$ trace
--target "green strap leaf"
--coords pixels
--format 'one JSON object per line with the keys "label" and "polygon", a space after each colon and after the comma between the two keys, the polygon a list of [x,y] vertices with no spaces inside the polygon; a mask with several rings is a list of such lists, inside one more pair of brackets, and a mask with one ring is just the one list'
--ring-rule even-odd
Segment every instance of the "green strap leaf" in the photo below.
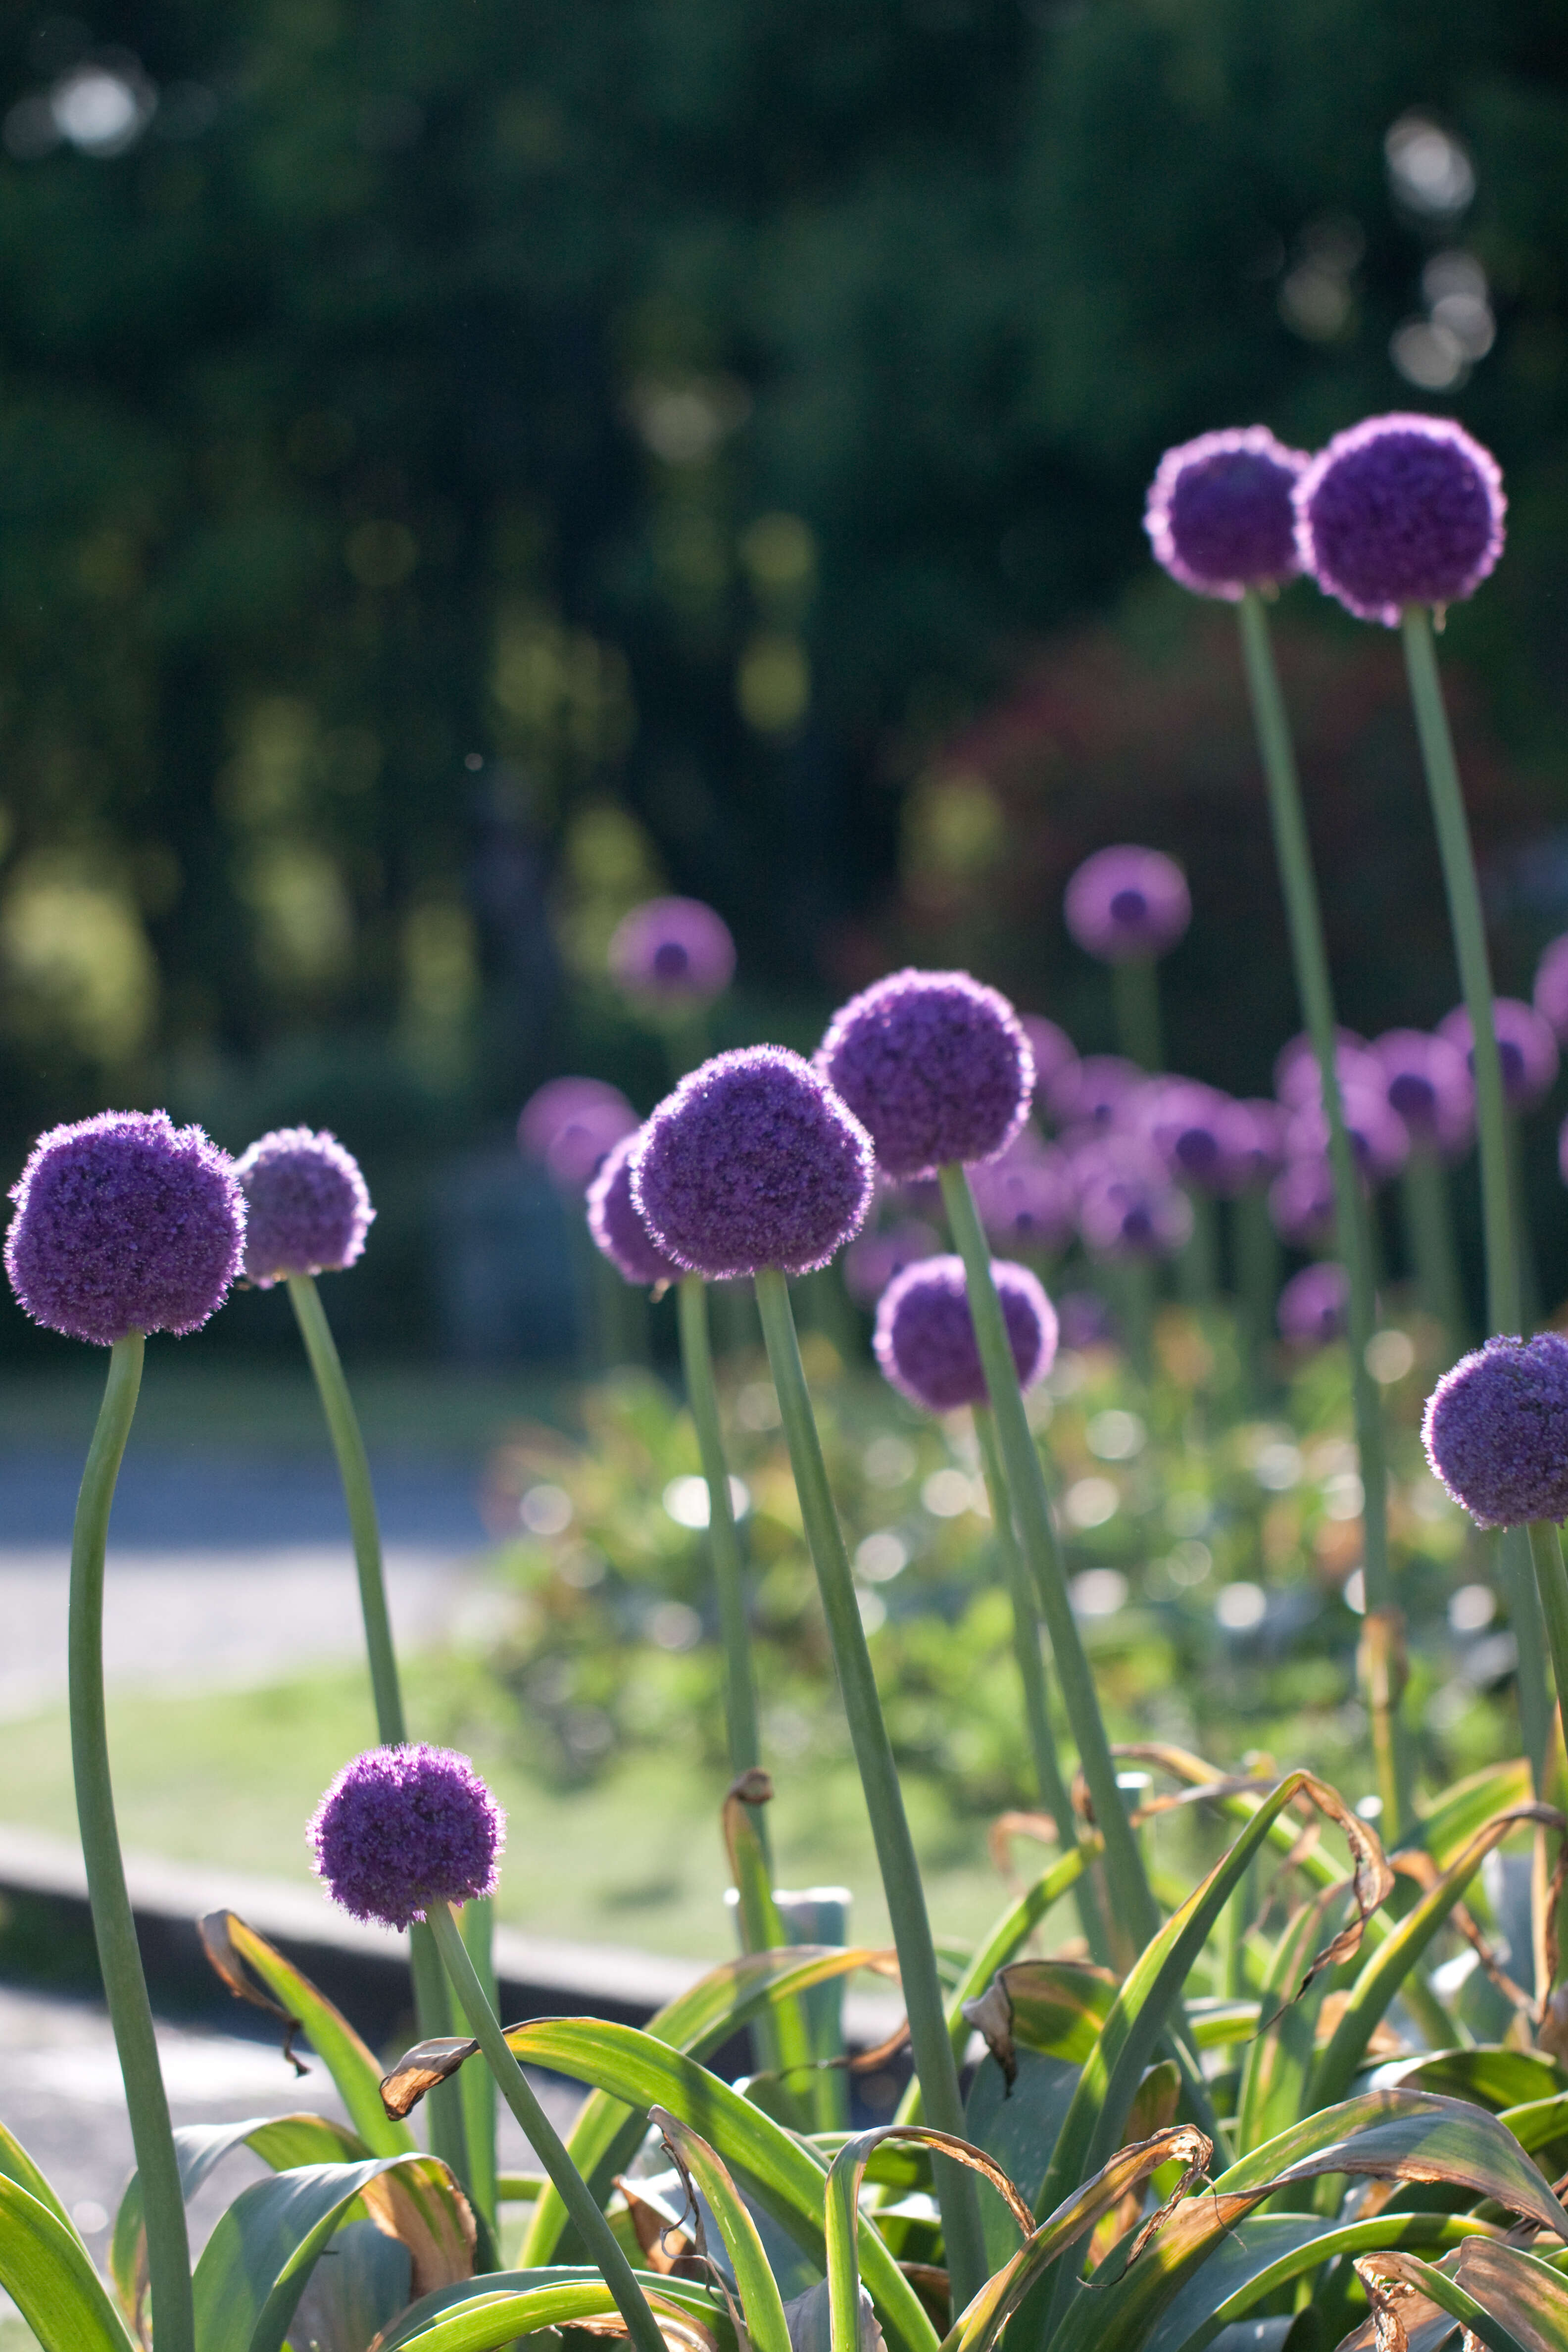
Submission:
{"label": "green strap leaf", "polygon": [[[1550,2344],[1542,2336],[1517,2333],[1503,2316],[1483,2305],[1454,2277],[1410,2254],[1394,2252],[1362,2257],[1355,2265],[1375,2312],[1387,2311],[1403,2330],[1410,2322],[1409,2298],[1417,2297],[1462,2324],[1491,2352],[1561,2352],[1562,2336]],[[1414,2315],[1426,2316],[1417,2301]]]}
{"label": "green strap leaf", "polygon": [[[611,2295],[598,2273],[577,2267],[493,2273],[415,2304],[377,2343],[374,2352],[500,2352],[518,2338],[550,2326],[566,2326],[602,2317],[619,2318]],[[636,2275],[666,2336],[691,2347],[699,2346],[723,2319],[721,2305],[703,2287],[639,2271]]]}
{"label": "green strap leaf", "polygon": [[11,2295],[44,2352],[135,2352],[132,2340],[78,2236],[50,2201],[35,2197],[8,2172],[0,2178],[0,2285]]}
{"label": "green strap leaf", "polygon": [[[1220,2234],[1205,2260],[1184,2267],[1183,2281],[1151,2328],[1144,2312],[1100,2311],[1095,2343],[1106,2352],[1201,2352],[1224,2327],[1245,2318],[1267,2299],[1333,2260],[1386,2249],[1433,2252],[1458,2245],[1485,2228],[1464,2216],[1384,2213],[1371,2220],[1335,2226],[1312,2214],[1255,2214]],[[1158,2239],[1140,2256],[1139,2269],[1159,2253]]]}
{"label": "green strap leaf", "polygon": [[1568,2284],[1552,2264],[1526,2252],[1477,2237],[1460,2250],[1456,2274],[1458,2284],[1489,2312],[1506,2322],[1532,2352],[1560,2352],[1568,2342]]}
{"label": "green strap leaf", "polygon": [[729,2255],[748,2338],[755,2352],[792,2352],[783,2301],[754,2223],[727,2168],[709,2143],[666,2109],[657,2105],[650,2110],[649,2120],[658,2126],[675,2162],[705,2198]]}
{"label": "green strap leaf", "polygon": [[861,2338],[861,2286],[858,2256],[860,2226],[858,2199],[867,2166],[876,2149],[889,2140],[907,2140],[939,2151],[983,2176],[1004,2197],[1026,2239],[1033,2232],[1033,2213],[995,2158],[962,2137],[929,2127],[894,2123],[861,2133],[849,2139],[834,2158],[827,2182],[826,2246],[832,2352],[859,2352]]}
{"label": "green strap leaf", "polygon": [[1331,1981],[1326,1971],[1319,1975],[1300,1998],[1294,1997],[1317,1948],[1337,1921],[1334,1908],[1348,1900],[1350,1889],[1342,1881],[1300,1906],[1289,1919],[1276,1946],[1263,1988],[1263,2015],[1268,2021],[1249,2051],[1244,2069],[1236,2134],[1237,2147],[1243,2154],[1262,2145],[1303,2112],[1307,2084],[1316,2063],[1316,2034],[1320,2012]]}

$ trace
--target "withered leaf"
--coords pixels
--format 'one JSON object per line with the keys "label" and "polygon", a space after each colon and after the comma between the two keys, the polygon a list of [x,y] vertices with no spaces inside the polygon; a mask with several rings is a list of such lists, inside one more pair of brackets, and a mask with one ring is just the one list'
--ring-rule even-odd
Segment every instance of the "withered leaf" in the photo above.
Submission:
{"label": "withered leaf", "polygon": [[467,2060],[478,2053],[479,2045],[477,2040],[456,2037],[436,2037],[417,2044],[407,2051],[380,2084],[381,2100],[388,2116],[398,2121],[406,2117],[426,2093],[455,2074]]}

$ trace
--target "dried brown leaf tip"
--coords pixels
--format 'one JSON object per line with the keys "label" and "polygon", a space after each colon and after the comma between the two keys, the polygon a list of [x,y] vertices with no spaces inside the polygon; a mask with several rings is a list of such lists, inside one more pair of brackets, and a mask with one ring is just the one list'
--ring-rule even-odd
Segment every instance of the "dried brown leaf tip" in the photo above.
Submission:
{"label": "dried brown leaf tip", "polygon": [[383,2106],[390,2118],[402,2121],[426,2093],[452,2076],[480,2047],[476,2040],[458,2037],[437,2037],[411,2047],[380,2084]]}

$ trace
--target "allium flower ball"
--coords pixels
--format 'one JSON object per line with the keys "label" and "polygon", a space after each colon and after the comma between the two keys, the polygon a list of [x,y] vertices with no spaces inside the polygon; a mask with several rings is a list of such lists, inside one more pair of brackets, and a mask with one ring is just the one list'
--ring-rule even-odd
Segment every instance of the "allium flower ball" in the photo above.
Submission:
{"label": "allium flower ball", "polygon": [[1094,1055],[1062,1066],[1051,1077],[1045,1089],[1046,1107],[1052,1121],[1061,1129],[1107,1129],[1114,1122],[1131,1096],[1145,1083],[1144,1073],[1131,1060],[1114,1055]]}
{"label": "allium flower ball", "polygon": [[[1386,1182],[1400,1171],[1409,1156],[1410,1134],[1381,1087],[1372,1087],[1357,1081],[1341,1087],[1341,1108],[1344,1126],[1362,1177],[1373,1188]],[[1287,1129],[1287,1150],[1292,1160],[1310,1160],[1329,1155],[1329,1123],[1321,1102],[1315,1101],[1291,1114]]]}
{"label": "allium flower ball", "polygon": [[335,1902],[355,1917],[403,1930],[438,1900],[458,1905],[493,1893],[505,1834],[505,1814],[467,1758],[454,1751],[425,1745],[405,1744],[366,1750],[345,1766],[327,1790],[306,1831],[316,1873]]}
{"label": "allium flower ball", "polygon": [[330,1132],[296,1129],[272,1131],[248,1146],[235,1166],[248,1207],[243,1269],[248,1280],[263,1289],[288,1276],[345,1269],[360,1257],[374,1213],[359,1163]]}
{"label": "allium flower ball", "polygon": [[1246,1098],[1237,1106],[1247,1116],[1250,1131],[1245,1149],[1237,1190],[1243,1193],[1264,1190],[1280,1172],[1289,1158],[1285,1140],[1289,1118],[1281,1105],[1269,1098]]}
{"label": "allium flower ball", "polygon": [[[928,1412],[940,1413],[986,1401],[987,1390],[969,1303],[963,1261],[955,1255],[942,1255],[909,1267],[884,1293],[877,1314],[874,1346],[879,1364],[890,1383]],[[1058,1319],[1042,1286],[1026,1267],[995,1260],[992,1269],[1020,1383],[1026,1390],[1046,1375],[1054,1360],[1058,1340]]]}
{"label": "allium flower ball", "polygon": [[1474,1083],[1466,1055],[1450,1039],[1418,1030],[1402,1029],[1386,1032],[1373,1042],[1372,1051],[1381,1071],[1387,1102],[1407,1127],[1414,1148],[1447,1156],[1461,1150],[1470,1139],[1474,1126]]}
{"label": "allium flower ball", "polygon": [[1173,860],[1153,849],[1126,845],[1105,848],[1088,858],[1069,878],[1064,898],[1064,916],[1070,936],[1089,953],[1110,962],[1157,958],[1168,952],[1184,937],[1191,919],[1191,900],[1184,875]]}
{"label": "allium flower ball", "polygon": [[1321,1347],[1342,1337],[1348,1325],[1349,1283],[1343,1268],[1336,1263],[1323,1262],[1306,1266],[1285,1285],[1277,1302],[1277,1319],[1281,1337],[1293,1346]]}
{"label": "allium flower ball", "polygon": [[[1293,1110],[1321,1100],[1321,1075],[1311,1038],[1303,1031],[1289,1040],[1277,1055],[1273,1067],[1276,1093],[1280,1103]],[[1357,1082],[1376,1086],[1382,1075],[1363,1037],[1342,1025],[1335,1032],[1335,1069],[1341,1087]]]}
{"label": "allium flower ball", "polygon": [[1017,1017],[1029,1043],[1035,1065],[1034,1107],[1043,1115],[1046,1092],[1057,1075],[1077,1060],[1077,1050],[1070,1037],[1058,1024],[1044,1016],[1020,1013]]}
{"label": "allium flower ball", "polygon": [[1256,1141],[1256,1122],[1239,1103],[1201,1082],[1171,1077],[1153,1081],[1129,1105],[1127,1116],[1152,1146],[1171,1177],[1209,1195],[1229,1197],[1245,1188],[1253,1171],[1251,1156]]}
{"label": "allium flower ball", "polygon": [[873,1307],[889,1284],[910,1265],[938,1255],[941,1245],[934,1229],[920,1220],[909,1219],[884,1232],[863,1232],[845,1251],[842,1272],[846,1289],[858,1306]]}
{"label": "allium flower ball", "polygon": [[1452,421],[1415,413],[1373,417],[1335,436],[1310,464],[1294,490],[1300,561],[1321,587],[1361,618],[1396,627],[1407,605],[1442,606],[1468,598],[1494,568],[1503,548],[1505,503],[1500,471],[1489,453]]}
{"label": "allium flower ball", "polygon": [[711,1003],[729,986],[735,970],[736,950],[731,930],[715,910],[700,900],[677,896],[652,899],[632,909],[618,925],[609,943],[608,964],[611,976],[630,996],[674,1009],[697,1008]]}
{"label": "allium flower ball", "polygon": [[1055,1255],[1066,1247],[1073,1234],[1078,1190],[1067,1154],[1041,1145],[1027,1129],[1003,1155],[973,1171],[973,1192],[983,1228],[993,1246]]}
{"label": "allium flower ball", "polygon": [[882,1170],[894,1179],[929,1176],[949,1162],[983,1162],[999,1155],[1021,1130],[1036,1083],[1033,1057],[1026,1035],[1007,999],[966,973],[905,971],[888,976],[847,1003],[834,1017],[816,1056],[816,1066],[869,1132]]}
{"label": "allium flower ball", "polygon": [[1467,1355],[1442,1378],[1427,1402],[1422,1437],[1432,1470],[1456,1502],[1481,1527],[1503,1527],[1568,1518],[1568,1339],[1549,1331],[1530,1340],[1495,1336],[1479,1350]]}
{"label": "allium flower ball", "polygon": [[1152,484],[1143,522],[1157,561],[1182,584],[1201,594],[1237,602],[1247,587],[1275,584],[1294,576],[1300,568],[1292,501],[1293,488],[1309,463],[1306,454],[1285,446],[1263,425],[1212,432],[1165,452]]}
{"label": "allium flower ball", "polygon": [[1079,1231],[1090,1254],[1113,1259],[1154,1259],[1174,1255],[1192,1236],[1194,1219],[1191,1203],[1147,1148],[1134,1139],[1111,1137],[1089,1145],[1073,1156],[1079,1189]]}
{"label": "allium flower ball", "polygon": [[17,1204],[5,1242],[5,1267],[20,1306],[40,1326],[106,1347],[134,1331],[187,1333],[202,1326],[221,1305],[240,1268],[247,1209],[232,1162],[196,1125],[177,1129],[161,1110],[153,1114],[109,1112],[48,1131],[39,1139],[9,1196]]}
{"label": "allium flower ball", "polygon": [[542,1163],[552,1180],[564,1193],[581,1195],[616,1142],[637,1130],[639,1121],[631,1105],[618,1088],[592,1077],[569,1076],[548,1081],[531,1097],[519,1118],[518,1140],[522,1156]]}
{"label": "allium flower ball", "polygon": [[767,1266],[799,1275],[826,1264],[862,1226],[874,1192],[874,1153],[866,1129],[821,1076],[800,1056],[780,1048],[762,1045],[720,1055],[686,1077],[648,1119],[631,1158],[632,1199],[658,1244],[679,1266],[716,1279],[750,1276]]}
{"label": "allium flower ball", "polygon": [[[1521,1113],[1536,1108],[1554,1085],[1560,1063],[1557,1044],[1550,1024],[1534,1007],[1507,996],[1494,1000],[1494,1028],[1498,1045],[1504,1096],[1510,1108]],[[1474,1073],[1473,1030],[1468,1010],[1461,1005],[1444,1017],[1436,1033],[1463,1054],[1468,1069]]]}
{"label": "allium flower ball", "polygon": [[1560,1043],[1568,1041],[1568,933],[1552,941],[1543,951],[1537,968],[1532,994],[1535,1010],[1548,1022]]}
{"label": "allium flower ball", "polygon": [[1325,1156],[1289,1160],[1268,1189],[1269,1216],[1280,1238],[1291,1248],[1310,1249],[1332,1240],[1336,1227],[1336,1196],[1331,1166]]}
{"label": "allium flower ball", "polygon": [[659,1249],[638,1212],[631,1192],[630,1159],[641,1130],[616,1142],[589,1186],[586,1197],[587,1223],[593,1241],[628,1284],[649,1286],[679,1279],[683,1269]]}

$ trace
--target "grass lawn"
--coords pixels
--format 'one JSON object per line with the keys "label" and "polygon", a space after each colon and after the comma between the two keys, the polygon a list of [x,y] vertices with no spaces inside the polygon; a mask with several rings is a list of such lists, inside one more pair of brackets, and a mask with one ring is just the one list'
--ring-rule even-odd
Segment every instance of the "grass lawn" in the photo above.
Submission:
{"label": "grass lawn", "polygon": [[[733,1948],[721,1896],[729,1879],[717,1819],[724,1784],[687,1764],[640,1757],[591,1789],[563,1792],[526,1774],[467,1723],[444,1736],[440,1713],[451,1692],[439,1660],[414,1660],[408,1670],[409,1715],[432,1736],[467,1743],[506,1804],[510,1826],[500,1901],[503,1919],[542,1934],[709,1958]],[[127,1851],[294,1878],[309,1874],[302,1830],[325,1784],[348,1756],[374,1740],[363,1674],[347,1670],[261,1690],[202,1696],[110,1697],[108,1720],[121,1832]],[[781,1773],[770,1819],[780,1884],[844,1883],[853,1890],[852,1933],[887,1941],[887,1920],[858,1781],[850,1764],[803,1762]],[[911,1778],[905,1792],[938,1937],[973,1939],[1002,1906],[1006,1892],[986,1858],[983,1821],[955,1822],[940,1795]],[[64,1708],[0,1727],[0,1819],[68,1837],[77,1834]]]}

